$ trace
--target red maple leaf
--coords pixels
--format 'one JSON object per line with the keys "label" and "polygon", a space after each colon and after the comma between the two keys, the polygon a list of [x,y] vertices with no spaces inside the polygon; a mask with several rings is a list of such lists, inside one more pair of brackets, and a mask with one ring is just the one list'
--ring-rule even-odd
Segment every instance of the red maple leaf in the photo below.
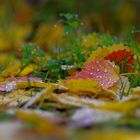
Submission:
{"label": "red maple leaf", "polygon": [[130,52],[132,51],[128,51],[125,49],[123,50],[114,51],[106,57],[104,58],[106,59],[112,61],[110,62],[114,61],[115,63],[115,64],[119,65],[119,66],[124,68],[127,72],[131,72],[132,70],[132,65],[134,62],[134,57],[132,53]]}

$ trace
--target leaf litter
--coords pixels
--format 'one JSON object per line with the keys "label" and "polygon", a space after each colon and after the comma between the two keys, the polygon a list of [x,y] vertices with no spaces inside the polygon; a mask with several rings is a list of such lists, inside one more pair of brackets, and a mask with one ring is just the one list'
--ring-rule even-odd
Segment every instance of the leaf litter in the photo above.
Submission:
{"label": "leaf litter", "polygon": [[[139,112],[140,102],[140,84],[137,78],[139,76],[140,58],[131,47],[121,43],[105,46],[101,46],[101,44],[89,53],[88,49],[93,47],[92,45],[84,46],[83,42],[79,42],[79,49],[67,49],[63,48],[58,59],[55,53],[51,55],[42,50],[37,45],[31,44],[24,45],[20,52],[23,53],[21,60],[17,59],[11,60],[15,64],[9,65],[3,69],[0,75],[0,102],[1,118],[9,117],[8,121],[0,126],[1,131],[3,131],[4,127],[13,127],[14,135],[17,135],[17,138],[21,136],[25,138],[28,136],[32,139],[37,138],[57,138],[55,139],[77,138],[86,137],[88,134],[89,139],[96,138],[100,138],[100,128],[102,134],[108,139],[112,136],[119,138],[130,139],[133,137],[137,139],[140,135],[136,132],[140,129],[139,117],[140,118]],[[96,33],[89,35],[94,38],[96,37],[98,42],[102,42]],[[69,58],[65,59],[65,54],[69,54]],[[75,40],[69,46],[76,44]],[[80,48],[83,43],[84,49]],[[116,130],[118,135],[114,134]],[[86,38],[86,36],[82,36],[82,38]],[[77,54],[73,54],[74,50]],[[125,134],[128,133],[129,137]],[[78,51],[82,51],[82,54]],[[72,36],[67,37],[71,38]]]}

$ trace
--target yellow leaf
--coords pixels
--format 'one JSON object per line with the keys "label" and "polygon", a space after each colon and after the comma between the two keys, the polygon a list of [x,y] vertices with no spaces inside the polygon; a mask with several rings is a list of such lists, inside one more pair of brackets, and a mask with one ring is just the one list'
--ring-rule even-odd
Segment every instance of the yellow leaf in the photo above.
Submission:
{"label": "yellow leaf", "polygon": [[83,36],[83,39],[81,43],[82,46],[91,47],[97,47],[98,44],[101,40],[97,35],[96,33],[91,33],[93,34],[89,34],[85,36]]}
{"label": "yellow leaf", "polygon": [[108,102],[107,104],[103,105],[96,106],[97,108],[102,109],[115,111],[120,112],[126,113],[130,113],[136,109],[139,105],[139,101],[137,99],[133,99],[131,100],[126,101],[114,102]]}
{"label": "yellow leaf", "polygon": [[21,66],[20,63],[17,63],[17,64],[10,66],[4,70],[1,74],[1,76],[6,78],[7,77],[13,76],[16,75],[19,70]]}
{"label": "yellow leaf", "polygon": [[69,79],[71,80],[67,80],[64,84],[68,89],[70,92],[77,92],[82,91],[94,93],[98,93],[102,88],[102,87],[99,83],[92,79]]}
{"label": "yellow leaf", "polygon": [[30,64],[31,65],[29,65],[22,70],[18,75],[21,76],[25,76],[33,72],[34,68],[34,66]]}
{"label": "yellow leaf", "polygon": [[109,47],[98,48],[97,50],[93,51],[93,52],[87,60],[86,62],[89,62],[94,60],[95,59],[99,59],[104,58],[110,54],[111,53],[115,51],[127,49],[128,51],[128,48],[122,44],[115,44]]}
{"label": "yellow leaf", "polygon": [[[0,56],[0,65],[4,65],[6,62],[6,65],[7,67],[12,65],[18,62],[18,61],[14,56],[7,53],[1,53]],[[9,60],[9,58],[10,58],[10,59]]]}
{"label": "yellow leaf", "polygon": [[120,102],[114,101],[105,101],[97,99],[91,99],[78,97],[74,96],[70,96],[65,93],[65,94],[56,95],[55,98],[57,101],[63,104],[74,106],[82,107],[95,108],[104,110],[108,110],[111,111],[125,113],[123,114],[131,113],[137,108],[139,107],[139,103],[140,104],[138,99],[133,99],[126,101],[118,101]]}
{"label": "yellow leaf", "polygon": [[32,87],[37,87],[44,88],[48,86],[48,84],[43,82],[38,82],[28,81],[26,82],[16,82],[18,88],[24,88],[22,89]]}
{"label": "yellow leaf", "polygon": [[63,127],[55,125],[55,124],[46,118],[38,115],[38,114],[33,111],[29,111],[19,110],[16,112],[17,117],[26,124],[28,124],[29,122],[29,124],[34,126],[33,128],[32,126],[29,128],[35,131],[39,134],[41,135],[58,136],[62,136],[66,135],[64,134],[65,132],[63,128]]}
{"label": "yellow leaf", "polygon": [[140,87],[135,87],[137,88],[132,88],[131,91],[132,91],[132,95],[139,95],[140,97]]}
{"label": "yellow leaf", "polygon": [[41,24],[38,29],[37,32],[35,39],[35,43],[36,42],[41,45],[43,45],[48,44],[46,45],[51,46],[55,44],[56,43],[60,42],[61,40],[62,34],[63,36],[64,31],[63,27],[60,25],[56,25],[54,28],[54,25],[45,24]]}
{"label": "yellow leaf", "polygon": [[101,140],[99,139],[108,140],[139,140],[140,136],[140,133],[138,131],[134,131],[126,129],[125,130],[113,129],[105,129],[101,130],[93,130],[95,131],[91,130],[91,132],[89,129],[88,133],[86,130],[86,133],[80,133],[75,136],[76,138],[74,139],[81,139],[85,140],[83,139],[92,140]]}
{"label": "yellow leaf", "polygon": [[113,100],[118,100],[119,98],[119,96],[112,90],[108,90],[110,89],[106,90],[103,90],[99,93],[102,93],[97,96],[99,100],[100,99]]}
{"label": "yellow leaf", "polygon": [[40,105],[41,105],[46,97],[53,92],[53,90],[57,88],[59,86],[56,84],[48,84],[48,85],[45,89],[40,92],[35,95],[37,96],[32,97],[32,99],[28,102],[26,103],[28,104],[25,104],[24,108],[27,108],[33,104],[37,101],[40,101]]}

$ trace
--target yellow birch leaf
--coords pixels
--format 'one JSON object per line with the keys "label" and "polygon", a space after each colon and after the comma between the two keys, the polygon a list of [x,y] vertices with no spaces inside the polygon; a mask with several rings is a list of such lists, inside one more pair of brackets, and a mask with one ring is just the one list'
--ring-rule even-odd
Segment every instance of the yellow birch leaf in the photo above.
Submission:
{"label": "yellow birch leaf", "polygon": [[30,64],[31,65],[29,65],[22,70],[18,75],[21,76],[25,76],[33,72],[34,68],[34,66]]}
{"label": "yellow birch leaf", "polygon": [[6,78],[7,77],[13,76],[16,75],[19,70],[21,66],[20,63],[17,63],[17,64],[10,66],[4,70],[1,74],[1,76]]}
{"label": "yellow birch leaf", "polygon": [[71,80],[67,80],[64,84],[68,89],[70,92],[77,92],[82,91],[94,93],[98,93],[102,88],[102,87],[99,83],[92,79],[69,79]]}
{"label": "yellow birch leaf", "polygon": [[28,81],[26,82],[16,82],[18,88],[23,88],[36,87],[44,88],[48,86],[48,84],[43,82],[36,82],[32,81]]}

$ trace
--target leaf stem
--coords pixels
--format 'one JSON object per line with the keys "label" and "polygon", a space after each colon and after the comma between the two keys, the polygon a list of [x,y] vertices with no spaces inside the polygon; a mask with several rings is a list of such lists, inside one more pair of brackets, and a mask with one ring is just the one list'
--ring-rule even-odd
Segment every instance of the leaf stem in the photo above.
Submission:
{"label": "leaf stem", "polygon": [[140,73],[124,73],[120,74],[121,76],[130,75],[140,75]]}

